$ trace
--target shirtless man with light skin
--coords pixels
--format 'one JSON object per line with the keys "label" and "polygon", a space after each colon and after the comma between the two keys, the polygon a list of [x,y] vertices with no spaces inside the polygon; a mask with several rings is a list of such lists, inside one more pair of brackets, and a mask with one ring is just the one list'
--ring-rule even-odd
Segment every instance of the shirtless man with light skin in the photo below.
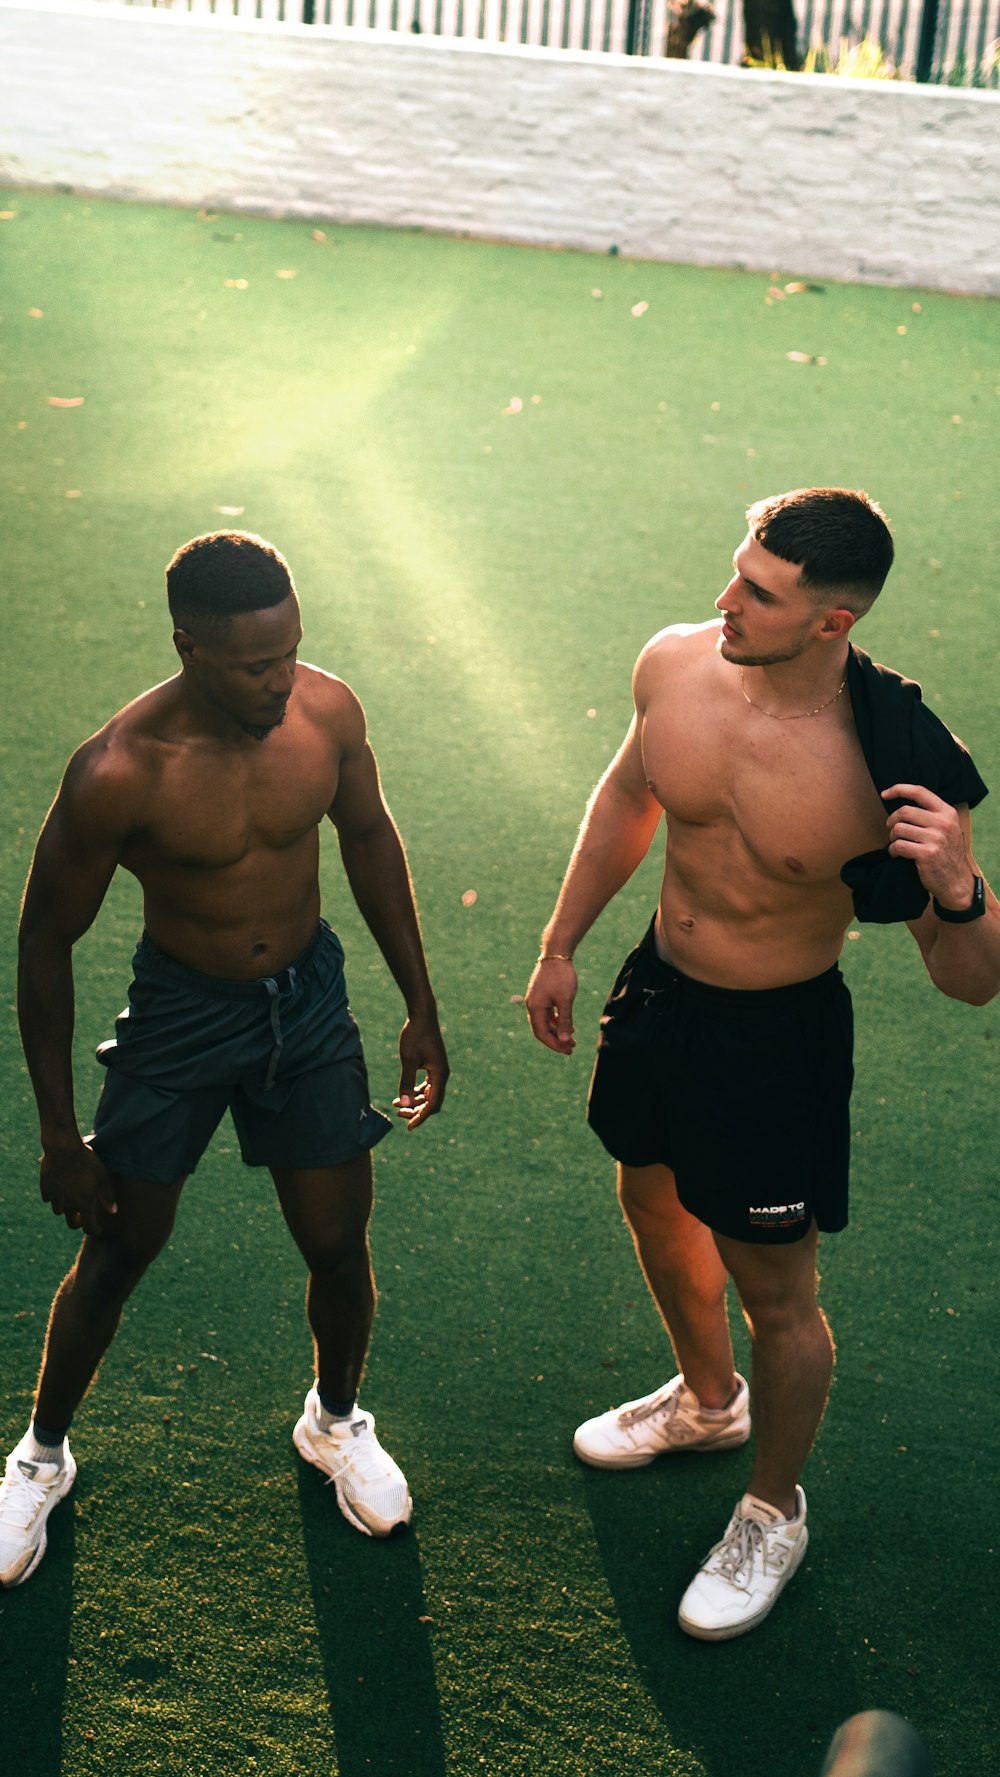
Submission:
{"label": "shirtless man with light skin", "polygon": [[[126,707],[73,756],[38,841],[23,905],[19,981],[20,1028],[41,1122],[41,1197],[84,1239],[53,1304],[32,1428],[10,1458],[0,1500],[0,1581],[21,1584],[45,1553],[45,1518],[76,1475],[65,1432],[118,1325],[124,1301],[169,1237],[182,1188],[230,1100],[248,1163],[269,1166],[286,1222],[308,1266],[307,1309],[314,1340],[317,1382],[293,1436],[300,1453],[334,1479],[343,1514],[365,1534],[386,1535],[408,1522],[411,1504],[404,1477],[375,1439],[372,1419],[355,1406],[375,1303],[366,1233],[372,1202],[371,1148],[391,1126],[370,1104],[360,1042],[347,1006],[339,941],[320,920],[319,827],[328,817],[336,828],[348,883],[406,1002],[397,1113],[413,1131],[441,1107],[448,1071],[403,847],[381,792],[361,703],[342,680],[297,660],[303,625],[288,565],[269,545],[244,533],[216,533],[185,546],[166,570],[180,672]],[[145,924],[129,1015],[119,1020],[117,1044],[102,1045],[109,1072],[92,1136],[81,1138],[73,1097],[73,946],[92,925],[119,866],[142,885]],[[251,1060],[231,1066],[226,1043]]]}
{"label": "shirtless man with light skin", "polygon": [[[845,688],[850,630],[877,593],[893,556],[882,514],[865,497],[841,490],[801,490],[753,509],[714,621],[666,628],[643,649],[633,675],[635,715],[623,745],[591,799],[525,998],[533,1033],[555,1053],[572,1053],[576,948],[605,906],[638,867],[666,813],[668,838],[662,887],[652,932],[629,960],[608,1004],[590,1107],[591,1122],[618,1160],[619,1195],[643,1272],[672,1340],[679,1376],[661,1390],[581,1425],[573,1442],[580,1458],[599,1467],[638,1467],[673,1449],[726,1447],[749,1437],[749,1392],[735,1370],[724,1299],[728,1277],[735,1283],[752,1339],[753,1464],[745,1497],[681,1603],[680,1627],[701,1639],[727,1639],[759,1624],[803,1558],[807,1538],[800,1474],[826,1408],[834,1346],[816,1295],[817,1230],[846,1222],[850,1004],[836,967],[853,908],[839,871],[847,859],[881,847],[913,862],[933,902],[909,925],[933,982],[947,996],[982,1006],[1000,990],[1000,906],[976,879],[967,806],[954,807],[917,783],[887,786],[883,800],[903,805],[888,815],[866,766]],[[803,1188],[798,1174],[782,1177],[782,1120],[801,1105],[822,1149],[837,1149],[842,1177]],[[808,535],[814,518],[836,562],[838,524],[850,542],[858,528],[865,579],[831,569],[820,582],[803,567],[808,549],[789,545],[794,561],[759,536]],[[627,1121],[637,1130],[645,1114],[636,1096],[664,1100],[675,1076],[692,1096],[694,1131],[623,1135],[614,1095],[633,1094]],[[658,1016],[668,1044],[671,1020],[688,1019],[657,1074],[635,1020]],[[823,1073],[839,1081],[832,1121],[810,1102]],[[682,1081],[689,1051],[700,1042],[709,1082]],[[747,1019],[759,1004],[800,1064]],[[775,1097],[759,1129],[755,1062]],[[790,1164],[808,1151],[809,1129],[798,1128],[787,1144]],[[702,1146],[711,1148],[719,1177],[699,1179]],[[753,1167],[766,1183],[743,1188],[742,1174]],[[777,1160],[754,1150],[775,1139]],[[766,1079],[788,1066],[790,1085]]]}

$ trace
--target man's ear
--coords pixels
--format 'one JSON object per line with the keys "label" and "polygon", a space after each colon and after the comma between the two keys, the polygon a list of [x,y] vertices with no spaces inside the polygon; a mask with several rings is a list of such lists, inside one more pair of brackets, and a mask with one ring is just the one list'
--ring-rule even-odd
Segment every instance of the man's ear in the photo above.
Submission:
{"label": "man's ear", "polygon": [[820,639],[826,642],[833,642],[844,638],[853,626],[856,620],[855,614],[849,610],[841,608],[827,611],[824,615],[819,630]]}
{"label": "man's ear", "polygon": [[173,632],[172,641],[183,666],[193,661],[197,647],[196,641],[187,630],[178,627]]}

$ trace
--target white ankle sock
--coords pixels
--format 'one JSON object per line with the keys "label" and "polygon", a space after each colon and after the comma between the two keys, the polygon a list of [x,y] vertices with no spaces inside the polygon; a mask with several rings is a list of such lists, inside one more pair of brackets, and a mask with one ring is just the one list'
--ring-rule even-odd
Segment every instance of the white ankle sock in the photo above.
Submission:
{"label": "white ankle sock", "polygon": [[64,1466],[65,1458],[65,1440],[59,1444],[54,1446],[41,1444],[36,1438],[32,1426],[27,1433],[27,1453],[30,1460],[40,1463],[53,1464],[60,1467]]}

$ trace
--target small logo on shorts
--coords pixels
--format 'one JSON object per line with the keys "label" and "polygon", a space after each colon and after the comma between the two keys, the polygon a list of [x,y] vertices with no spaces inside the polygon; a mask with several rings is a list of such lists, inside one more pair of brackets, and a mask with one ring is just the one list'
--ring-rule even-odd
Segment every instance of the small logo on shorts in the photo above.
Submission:
{"label": "small logo on shorts", "polygon": [[793,1225],[804,1220],[806,1207],[804,1202],[766,1206],[750,1206],[748,1210],[748,1218],[751,1225],[777,1228]]}

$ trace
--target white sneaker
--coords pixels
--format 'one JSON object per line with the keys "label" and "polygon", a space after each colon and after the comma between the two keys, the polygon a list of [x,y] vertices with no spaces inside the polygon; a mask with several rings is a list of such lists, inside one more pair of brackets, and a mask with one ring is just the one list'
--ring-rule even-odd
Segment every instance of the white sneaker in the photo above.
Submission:
{"label": "white sneaker", "polygon": [[46,1521],[51,1511],[70,1490],[76,1477],[76,1465],[65,1439],[63,1445],[64,1463],[40,1463],[28,1452],[33,1445],[29,1430],[7,1458],[5,1478],[0,1486],[0,1586],[11,1588],[24,1582],[34,1571],[44,1556],[47,1543]]}
{"label": "white sneaker", "polygon": [[678,1618],[680,1626],[690,1636],[708,1641],[733,1638],[751,1630],[764,1619],[803,1560],[807,1549],[806,1502],[801,1486],[796,1488],[797,1512],[792,1520],[781,1519],[770,1505],[746,1493],[739,1502],[722,1540],[712,1549],[682,1598]]}
{"label": "white sneaker", "polygon": [[573,1447],[577,1456],[590,1465],[603,1468],[624,1469],[648,1465],[661,1454],[687,1449],[714,1449],[745,1444],[750,1434],[749,1390],[746,1381],[737,1375],[737,1393],[724,1409],[714,1410],[705,1409],[680,1374],[656,1391],[582,1423],[574,1434]]}
{"label": "white sneaker", "polygon": [[314,1387],[307,1395],[304,1410],[293,1431],[293,1442],[302,1457],[325,1473],[335,1486],[338,1506],[350,1523],[364,1534],[385,1537],[403,1529],[411,1519],[412,1501],[404,1474],[375,1438],[373,1416],[356,1408],[352,1419],[323,1431],[318,1423],[319,1397]]}

